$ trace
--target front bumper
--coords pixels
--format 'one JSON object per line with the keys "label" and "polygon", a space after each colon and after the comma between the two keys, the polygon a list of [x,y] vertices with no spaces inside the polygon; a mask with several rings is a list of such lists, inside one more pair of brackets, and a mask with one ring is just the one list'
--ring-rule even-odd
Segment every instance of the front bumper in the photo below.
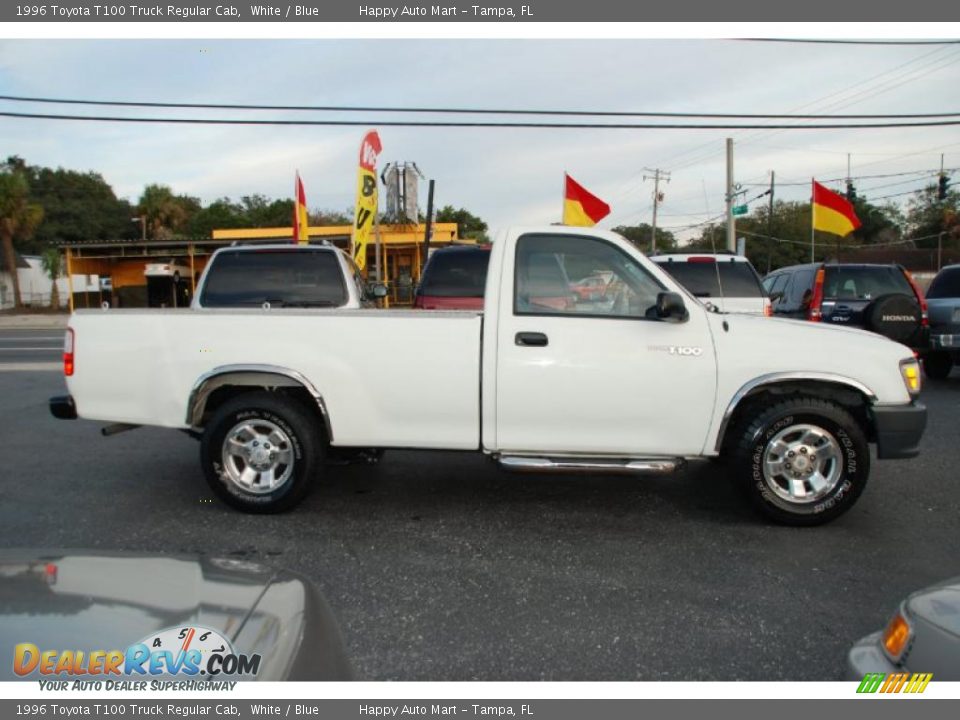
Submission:
{"label": "front bumper", "polygon": [[955,355],[960,354],[960,332],[948,332],[932,330],[930,336],[930,347],[934,350],[942,350],[950,352]]}
{"label": "front bumper", "polygon": [[865,675],[872,673],[881,673],[886,674],[903,671],[903,668],[899,668],[890,661],[881,649],[880,640],[882,632],[876,632],[863,638],[854,644],[847,654],[845,673],[846,680],[862,681]]}
{"label": "front bumper", "polygon": [[76,406],[73,399],[69,394],[65,396],[59,396],[51,397],[49,401],[49,408],[51,413],[55,418],[62,419],[77,419],[77,415]]}
{"label": "front bumper", "polygon": [[927,409],[921,402],[914,401],[906,405],[876,406],[872,408],[876,434],[877,453],[878,459],[899,459],[916,457],[919,453],[919,443],[926,427]]}

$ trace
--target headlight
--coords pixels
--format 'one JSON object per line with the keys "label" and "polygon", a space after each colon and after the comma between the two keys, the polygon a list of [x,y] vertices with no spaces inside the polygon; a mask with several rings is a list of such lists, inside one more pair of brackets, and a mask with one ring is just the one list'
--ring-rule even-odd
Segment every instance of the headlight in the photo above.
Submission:
{"label": "headlight", "polygon": [[882,640],[883,649],[890,659],[895,663],[900,661],[912,635],[912,630],[910,625],[901,612],[897,612],[890,621],[883,633]]}
{"label": "headlight", "polygon": [[900,371],[907,390],[910,395],[915,395],[919,394],[921,387],[921,382],[919,361],[914,358],[900,361]]}

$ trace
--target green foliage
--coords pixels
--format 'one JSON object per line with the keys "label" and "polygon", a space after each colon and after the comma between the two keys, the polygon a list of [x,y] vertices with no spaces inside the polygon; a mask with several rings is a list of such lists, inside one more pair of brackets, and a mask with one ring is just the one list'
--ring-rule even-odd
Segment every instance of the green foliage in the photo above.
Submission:
{"label": "green foliage", "polygon": [[59,292],[56,280],[62,275],[63,259],[60,250],[54,247],[48,247],[41,253],[41,263],[44,271],[51,281],[51,295],[50,306],[54,308],[59,307]]}
{"label": "green foliage", "polygon": [[22,246],[29,241],[43,218],[43,207],[31,202],[29,184],[24,164],[19,158],[11,158],[0,167],[0,242],[6,266],[10,274],[14,293],[14,304],[18,309],[21,305],[19,282],[17,270],[15,245]]}
{"label": "green foliage", "polygon": [[[651,250],[652,225],[644,223],[634,226],[614,226],[613,231],[621,235],[642,251],[648,254]],[[658,227],[656,231],[656,249],[657,253],[668,252],[677,249],[678,243],[673,233]]]}
{"label": "green foliage", "polygon": [[489,239],[486,232],[488,228],[487,223],[464,208],[455,209],[451,204],[438,209],[435,216],[436,222],[457,223],[459,237],[481,241],[488,241]]}
{"label": "green foliage", "polygon": [[44,208],[44,216],[31,242],[22,249],[26,252],[41,253],[42,249],[60,242],[76,242],[86,240],[104,240],[133,237],[139,233],[130,220],[133,214],[130,204],[117,198],[112,189],[98,173],[90,172],[84,173],[68,170],[25,165],[24,170],[30,186],[31,200]]}
{"label": "green foliage", "polygon": [[198,198],[182,195],[175,195],[169,186],[155,184],[147,185],[136,207],[140,215],[146,218],[147,238],[160,240],[186,236],[193,218],[200,210],[201,204]]}
{"label": "green foliage", "polygon": [[943,233],[946,246],[953,247],[960,245],[960,192],[952,188],[948,189],[945,200],[938,200],[936,183],[914,193],[907,203],[906,224],[911,237],[926,238],[926,242],[921,239],[920,244],[929,247],[936,243],[936,237]]}

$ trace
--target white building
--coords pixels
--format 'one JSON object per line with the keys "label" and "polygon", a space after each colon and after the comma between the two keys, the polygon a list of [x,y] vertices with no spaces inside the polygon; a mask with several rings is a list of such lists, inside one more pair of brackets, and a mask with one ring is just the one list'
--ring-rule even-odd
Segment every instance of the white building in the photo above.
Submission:
{"label": "white building", "polygon": [[[50,307],[52,283],[43,269],[40,256],[22,255],[17,254],[17,270],[21,300],[25,306],[36,307]],[[14,295],[12,281],[9,272],[0,260],[0,309],[9,309],[14,307]],[[88,289],[95,292],[98,288],[98,280],[95,276],[73,275],[74,292],[82,292]],[[67,307],[69,298],[69,285],[65,275],[56,280],[60,307]]]}

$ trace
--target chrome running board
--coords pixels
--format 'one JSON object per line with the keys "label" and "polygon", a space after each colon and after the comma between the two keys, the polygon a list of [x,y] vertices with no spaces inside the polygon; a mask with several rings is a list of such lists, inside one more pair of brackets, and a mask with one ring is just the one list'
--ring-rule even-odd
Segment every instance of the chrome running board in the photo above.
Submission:
{"label": "chrome running board", "polygon": [[499,464],[507,470],[523,472],[566,472],[589,473],[635,474],[667,474],[673,472],[683,465],[682,458],[639,458],[567,457],[557,458],[503,455],[497,458]]}

